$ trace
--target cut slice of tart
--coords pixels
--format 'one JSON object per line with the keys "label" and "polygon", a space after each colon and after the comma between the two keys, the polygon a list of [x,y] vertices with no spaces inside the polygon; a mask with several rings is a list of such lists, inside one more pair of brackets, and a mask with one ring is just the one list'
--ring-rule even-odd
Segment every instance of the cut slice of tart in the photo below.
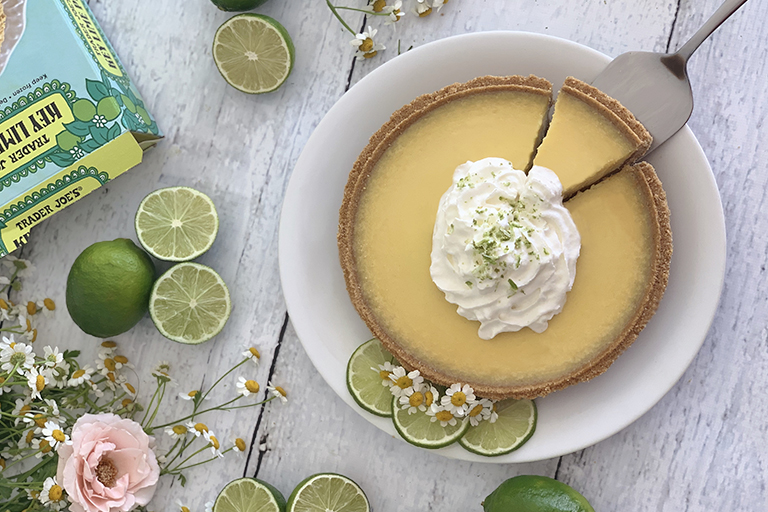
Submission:
{"label": "cut slice of tart", "polygon": [[566,198],[598,181],[606,175],[620,168],[625,164],[635,162],[646,153],[652,142],[650,134],[634,116],[616,100],[606,95],[597,89],[573,77],[568,77],[558,95],[551,124],[534,160],[534,164],[553,169],[560,179]]}

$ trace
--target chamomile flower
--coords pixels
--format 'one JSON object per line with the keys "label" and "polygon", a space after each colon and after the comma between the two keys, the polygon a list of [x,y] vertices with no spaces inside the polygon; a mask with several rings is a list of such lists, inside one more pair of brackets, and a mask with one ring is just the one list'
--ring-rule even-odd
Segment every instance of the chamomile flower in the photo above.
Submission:
{"label": "chamomile flower", "polygon": [[32,441],[31,445],[32,449],[36,450],[37,452],[35,455],[36,458],[41,458],[44,456],[54,456],[55,452],[51,446],[48,440],[44,439],[37,439],[37,438]]}
{"label": "chamomile flower", "polygon": [[44,346],[44,365],[48,367],[53,367],[62,362],[63,362],[63,354],[60,353],[58,347],[51,348],[50,346]]}
{"label": "chamomile flower", "polygon": [[18,424],[23,418],[26,414],[32,411],[30,403],[31,398],[24,399],[20,398],[15,400],[15,406],[11,414],[17,418],[14,421],[14,425],[18,425]]}
{"label": "chamomile flower", "polygon": [[423,378],[417,369],[407,373],[404,368],[401,366],[394,368],[389,378],[391,379],[390,390],[393,395],[398,397],[403,396],[406,390],[415,386],[420,386],[423,382]]}
{"label": "chamomile flower", "polygon": [[10,302],[6,293],[2,293],[0,296],[0,320],[5,321],[12,321],[18,315]]}
{"label": "chamomile flower", "polygon": [[420,17],[426,17],[432,13],[432,8],[429,0],[417,0],[413,10],[413,13]]}
{"label": "chamomile flower", "polygon": [[378,31],[369,26],[367,31],[356,34],[355,38],[349,44],[358,49],[354,55],[359,59],[367,59],[376,56],[379,51],[386,49],[385,45],[375,42],[374,39]]}
{"label": "chamomile flower", "polygon": [[165,429],[164,432],[173,439],[176,440],[185,436],[188,432],[187,426],[179,425],[173,425],[175,426],[170,426]]}
{"label": "chamomile flower", "polygon": [[232,441],[233,444],[232,449],[238,457],[243,457],[247,446],[245,440],[241,438],[233,438]]}
{"label": "chamomile flower", "polygon": [[56,422],[51,421],[47,421],[41,432],[44,437],[48,442],[51,447],[55,450],[62,444],[73,444],[69,437]]}
{"label": "chamomile flower", "polygon": [[17,448],[20,450],[25,450],[33,446],[35,439],[34,437],[35,435],[34,429],[31,429],[25,432],[24,432],[17,442]]}
{"label": "chamomile flower", "polygon": [[371,367],[371,370],[378,372],[382,380],[381,381],[382,386],[388,387],[392,385],[391,384],[390,376],[396,367],[394,366],[391,362],[387,361],[377,367]]}
{"label": "chamomile flower", "polygon": [[406,410],[409,414],[413,414],[419,411],[425,412],[427,408],[425,395],[426,387],[419,386],[419,387],[414,386],[405,390],[402,396],[399,397],[399,402],[401,409]]}
{"label": "chamomile flower", "polygon": [[182,512],[190,512],[190,509],[186,506],[179,500],[176,500],[176,503],[179,508],[179,511]]}
{"label": "chamomile flower", "polygon": [[137,392],[135,388],[130,382],[125,381],[121,383],[121,385],[122,389],[132,398],[136,396]]}
{"label": "chamomile flower", "polygon": [[61,361],[54,366],[45,368],[41,372],[41,373],[49,384],[58,388],[63,388],[67,386],[70,372],[70,364],[65,361]]}
{"label": "chamomile flower", "polygon": [[280,386],[276,386],[269,380],[267,387],[268,393],[274,397],[278,399],[284,404],[288,402],[287,396],[287,392]]}
{"label": "chamomile flower", "polygon": [[246,397],[259,392],[260,388],[259,384],[254,380],[248,380],[241,376],[239,378],[236,386],[239,394]]}
{"label": "chamomile flower", "polygon": [[213,501],[209,501],[205,503],[205,512],[213,512],[214,503]]}
{"label": "chamomile flower", "polygon": [[32,368],[34,364],[34,354],[31,346],[24,343],[15,343],[12,334],[10,338],[3,338],[7,342],[0,351],[0,363],[3,363],[0,367],[4,372],[10,373],[16,366],[18,373],[23,374],[24,370],[28,370]]}
{"label": "chamomile flower", "polygon": [[460,383],[456,383],[446,390],[445,394],[441,399],[441,405],[447,409],[453,414],[460,417],[464,416],[476,400],[473,389],[468,384],[461,385]]}
{"label": "chamomile flower", "polygon": [[44,482],[43,490],[40,493],[38,497],[39,501],[50,510],[63,510],[68,504],[64,498],[64,493],[62,487],[57,482],[56,477],[48,477]]}
{"label": "chamomile flower", "polygon": [[11,255],[6,255],[2,260],[3,264],[14,272],[17,272],[17,277],[22,278],[27,277],[35,272],[35,267],[29,260],[21,259]]}
{"label": "chamomile flower", "polygon": [[203,433],[203,436],[209,443],[212,455],[216,457],[223,458],[223,454],[220,450],[221,446],[219,441],[212,431],[207,431]]}
{"label": "chamomile flower", "polygon": [[243,356],[249,359],[257,366],[259,365],[260,361],[260,352],[254,347],[250,347],[242,353]]}
{"label": "chamomile flower", "polygon": [[446,3],[448,3],[448,0],[432,0],[432,8],[437,10],[435,12],[439,12]]}
{"label": "chamomile flower", "polygon": [[442,427],[451,426],[455,426],[457,423],[457,419],[451,411],[440,405],[433,403],[431,407],[425,413],[430,416],[430,421],[433,422],[439,421]]}
{"label": "chamomile flower", "polygon": [[45,376],[39,373],[36,367],[32,367],[26,374],[28,387],[32,391],[30,396],[34,399],[41,399],[41,391],[45,388],[46,384],[46,380]]}
{"label": "chamomile flower", "polygon": [[193,390],[187,393],[179,393],[178,397],[186,401],[193,401],[198,394],[200,392],[197,390]]}
{"label": "chamomile flower", "polygon": [[208,426],[200,422],[196,423],[192,421],[187,421],[186,425],[188,432],[193,434],[197,437],[199,437],[205,433],[209,431]]}
{"label": "chamomile flower", "polygon": [[402,10],[402,0],[398,0],[392,5],[384,7],[383,11],[389,15],[385,24],[390,25],[397,23],[405,14]]}
{"label": "chamomile flower", "polygon": [[109,372],[113,372],[117,371],[117,364],[113,357],[113,353],[108,350],[103,350],[105,351],[100,351],[97,362],[97,369],[102,375],[106,376]]}
{"label": "chamomile flower", "polygon": [[55,400],[46,398],[44,401],[46,405],[44,408],[44,410],[48,418],[49,417],[58,418],[59,414],[59,408],[57,403]]}
{"label": "chamomile flower", "polygon": [[466,415],[469,419],[471,426],[477,426],[481,421],[490,420],[492,413],[493,415],[494,404],[491,400],[483,398],[477,401],[468,411]]}
{"label": "chamomile flower", "polygon": [[174,384],[174,380],[170,376],[170,365],[167,361],[163,361],[158,364],[153,370],[151,374],[155,377],[162,382]]}
{"label": "chamomile flower", "polygon": [[68,381],[68,385],[71,387],[76,387],[81,385],[86,382],[89,382],[91,378],[95,371],[90,365],[86,365],[72,373],[71,377]]}

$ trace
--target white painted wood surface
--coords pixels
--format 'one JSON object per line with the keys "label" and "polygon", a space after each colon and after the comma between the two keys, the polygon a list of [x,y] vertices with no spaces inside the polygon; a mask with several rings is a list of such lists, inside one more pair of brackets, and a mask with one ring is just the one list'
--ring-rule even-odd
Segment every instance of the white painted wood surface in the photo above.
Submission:
{"label": "white painted wood surface", "polygon": [[[269,378],[286,387],[292,399],[286,407],[276,404],[211,418],[209,424],[226,441],[232,433],[253,441],[246,459],[230,458],[190,472],[186,488],[164,482],[150,508],[159,511],[177,510],[176,499],[199,512],[227,481],[243,475],[259,476],[288,494],[299,481],[313,472],[336,471],[350,476],[363,486],[377,511],[479,511],[482,499],[507,477],[533,473],[555,477],[579,489],[599,511],[768,511],[768,324],[768,289],[764,284],[768,251],[768,218],[763,214],[768,178],[768,98],[768,3],[752,0],[705,44],[690,64],[697,106],[690,124],[711,161],[724,203],[729,241],[727,278],[721,305],[703,349],[681,381],[655,408],[621,433],[581,452],[538,463],[507,466],[450,461],[383,434],[337,398],[309,362],[288,320],[278,278],[277,231],[281,202],[292,167],[313,129],[345,89],[397,53],[398,38],[402,49],[459,33],[505,29],[530,31],[565,37],[612,55],[631,50],[662,51],[679,46],[716,7],[720,0],[453,0],[438,14],[422,20],[405,19],[395,32],[380,26],[387,50],[374,59],[354,63],[346,34],[322,2],[273,0],[258,10],[279,20],[293,36],[298,55],[292,76],[278,92],[251,98],[225,85],[211,60],[210,44],[216,28],[229,17],[204,0],[182,2],[91,0],[90,4],[167,137],[136,169],[36,228],[25,252],[39,270],[20,295],[51,294],[60,306],[58,316],[41,328],[40,339],[67,348],[83,348],[95,355],[97,341],[81,333],[64,312],[66,272],[80,251],[93,242],[121,237],[135,238],[132,218],[143,195],[161,186],[190,185],[211,195],[221,215],[220,239],[200,261],[217,269],[230,285],[235,307],[229,324],[217,339],[200,347],[183,347],[161,338],[148,318],[116,341],[145,378],[158,360],[170,360],[181,392],[197,388],[239,360],[241,349],[253,344],[262,349],[262,367],[241,372],[265,384]],[[163,414],[171,417],[189,405],[173,396]],[[363,27],[363,14],[346,12],[351,27]],[[234,379],[218,396],[234,393]],[[147,396],[151,382],[146,378],[140,393]]]}

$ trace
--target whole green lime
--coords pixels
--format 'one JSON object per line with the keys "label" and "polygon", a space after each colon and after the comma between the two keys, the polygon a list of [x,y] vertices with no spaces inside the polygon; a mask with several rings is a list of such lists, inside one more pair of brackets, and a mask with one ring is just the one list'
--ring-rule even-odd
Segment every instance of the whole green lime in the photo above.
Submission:
{"label": "whole green lime", "polygon": [[73,103],[72,111],[76,119],[83,122],[87,122],[91,121],[96,114],[97,110],[96,106],[90,100],[86,99],[80,99]]}
{"label": "whole green lime", "polygon": [[521,475],[505,481],[483,501],[484,512],[594,512],[593,508],[581,494],[571,487],[561,482],[547,477],[531,475]]}
{"label": "whole green lime", "polygon": [[211,0],[213,4],[217,6],[220,10],[232,12],[240,12],[252,10],[264,4],[267,0]]}
{"label": "whole green lime", "polygon": [[70,270],[67,281],[66,300],[69,313],[75,323],[86,333],[99,338],[105,338],[115,336],[132,328],[147,312],[150,295],[155,278],[155,267],[149,255],[130,240],[121,238],[113,241],[98,242],[88,247],[77,257]]}
{"label": "whole green lime", "polygon": [[103,98],[98,102],[97,107],[97,111],[98,115],[103,116],[109,121],[113,121],[115,119],[120,115],[121,111],[120,105],[114,97],[109,96]]}
{"label": "whole green lime", "polygon": [[57,145],[65,151],[70,151],[81,142],[81,138],[65,130],[59,133],[56,137]]}

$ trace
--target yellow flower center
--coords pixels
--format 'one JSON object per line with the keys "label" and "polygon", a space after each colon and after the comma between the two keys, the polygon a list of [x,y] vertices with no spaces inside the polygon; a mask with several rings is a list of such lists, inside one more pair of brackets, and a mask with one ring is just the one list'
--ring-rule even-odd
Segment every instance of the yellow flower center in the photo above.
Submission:
{"label": "yellow flower center", "polygon": [[256,348],[252,347],[250,348],[249,349],[249,353],[250,351],[251,355],[258,359],[259,357],[260,359],[260,353]]}
{"label": "yellow flower center", "polygon": [[36,389],[37,391],[41,391],[44,389],[45,385],[45,377],[42,375],[38,375],[36,378]]}
{"label": "yellow flower center", "polygon": [[35,315],[37,312],[37,306],[35,302],[29,301],[26,307],[27,311],[29,315]]}
{"label": "yellow flower center", "polygon": [[118,355],[114,357],[114,361],[121,364],[127,364],[128,362],[128,358],[124,356],[120,355]]}
{"label": "yellow flower center", "polygon": [[211,446],[215,449],[217,450],[220,448],[220,444],[216,437],[214,436],[210,436],[209,438]]}
{"label": "yellow flower center", "polygon": [[45,298],[43,302],[46,309],[50,311],[54,311],[56,308],[55,302],[51,299],[49,298]]}
{"label": "yellow flower center", "polygon": [[446,422],[450,421],[453,417],[453,416],[451,412],[446,410],[443,410],[436,413],[435,416],[439,421]]}
{"label": "yellow flower center", "polygon": [[58,442],[61,443],[66,441],[66,437],[64,433],[60,430],[57,429],[52,431],[51,437]]}
{"label": "yellow flower center", "polygon": [[34,432],[35,431],[31,430],[27,433],[25,440],[27,444],[31,444],[32,441],[34,437]]}
{"label": "yellow flower center", "polygon": [[384,8],[386,5],[386,0],[375,0],[372,5],[372,8],[374,12],[382,12]]}
{"label": "yellow flower center", "polygon": [[0,308],[4,310],[8,310],[9,309],[9,305],[8,304],[5,300],[0,298]]}
{"label": "yellow flower center", "polygon": [[188,394],[189,397],[194,398],[198,393],[197,389],[192,391],[191,390]]}
{"label": "yellow flower center", "polygon": [[281,396],[286,397],[287,397],[287,392],[280,386],[275,386],[274,388]]}
{"label": "yellow flower center", "polygon": [[44,427],[46,422],[46,418],[42,415],[38,414],[34,416],[34,419],[35,423],[38,427],[42,428]]}
{"label": "yellow flower center", "polygon": [[431,14],[432,12],[432,7],[428,8],[424,11],[419,13],[419,17],[425,17]]}
{"label": "yellow flower center", "polygon": [[390,378],[391,372],[385,370],[381,370],[379,373],[381,379],[386,381],[390,381]]}
{"label": "yellow flower center", "polygon": [[[15,352],[10,358],[9,362],[14,366],[23,364],[26,360],[26,356],[24,353],[20,352]],[[10,347],[13,348],[13,346]]]}
{"label": "yellow flower center", "polygon": [[28,332],[32,331],[31,321],[27,318],[26,321],[26,332]]}
{"label": "yellow flower center", "polygon": [[77,379],[85,375],[86,371],[82,369],[79,369],[73,373],[72,378]]}
{"label": "yellow flower center", "polygon": [[409,401],[410,406],[415,407],[417,407],[423,404],[424,400],[424,395],[420,392],[415,392],[410,396]]}
{"label": "yellow flower center", "polygon": [[258,393],[260,389],[259,385],[256,381],[252,380],[247,380],[244,385],[247,390],[251,393]]}
{"label": "yellow flower center", "polygon": [[107,348],[114,348],[117,346],[116,342],[112,341],[105,341],[101,343],[101,346]]}
{"label": "yellow flower center", "polygon": [[364,52],[369,52],[373,49],[374,43],[372,39],[373,38],[367,37],[361,44],[359,47],[360,51]]}
{"label": "yellow flower center", "polygon": [[129,406],[134,401],[129,398],[125,398],[121,403],[122,407],[125,408]]}
{"label": "yellow flower center", "polygon": [[482,411],[483,410],[483,406],[479,404],[469,411],[468,415],[471,417],[475,417],[479,415]]}
{"label": "yellow flower center", "polygon": [[62,488],[58,485],[54,484],[49,490],[48,495],[50,500],[56,502],[60,501],[62,499],[63,491],[62,493]]}
{"label": "yellow flower center", "polygon": [[30,339],[30,343],[34,343],[36,341],[38,333],[37,329],[32,329],[32,338]]}
{"label": "yellow flower center", "polygon": [[6,461],[4,459],[0,458],[0,469],[3,469],[3,471],[6,467]]}
{"label": "yellow flower center", "polygon": [[114,373],[110,372],[108,372],[107,377],[112,383],[115,383],[116,381],[116,377]]}
{"label": "yellow flower center", "polygon": [[497,412],[498,408],[497,410],[497,405],[495,402],[492,406],[492,410],[493,412]]}
{"label": "yellow flower center", "polygon": [[190,512],[190,509],[188,507],[184,506],[181,507],[181,512]]}
{"label": "yellow flower center", "polygon": [[5,383],[6,379],[4,377],[0,377],[0,386],[1,386]]}
{"label": "yellow flower center", "polygon": [[49,453],[52,449],[48,441],[44,439],[40,441],[40,446],[42,453]]}
{"label": "yellow flower center", "polygon": [[459,391],[457,391],[452,395],[451,400],[452,405],[456,406],[457,407],[463,406],[466,402],[466,396],[463,392]]}
{"label": "yellow flower center", "polygon": [[173,432],[178,435],[183,435],[185,432],[186,434],[186,429],[184,426],[180,425],[177,425],[172,428],[172,430]]}
{"label": "yellow flower center", "polygon": [[31,406],[29,404],[25,404],[27,405],[22,406],[19,412],[22,416],[25,412],[27,412],[31,410]]}
{"label": "yellow flower center", "polygon": [[104,358],[104,366],[110,371],[115,371],[116,369],[116,361],[110,358],[106,358],[105,360]]}
{"label": "yellow flower center", "polygon": [[406,375],[405,376],[399,377],[395,382],[396,385],[402,389],[410,388],[413,384],[413,380]]}
{"label": "yellow flower center", "polygon": [[246,445],[244,440],[240,438],[236,438],[235,441],[235,445],[239,451],[243,452],[246,448]]}
{"label": "yellow flower center", "polygon": [[197,423],[196,425],[195,423],[194,429],[198,432],[208,432],[209,429],[208,428],[205,424],[201,423]]}
{"label": "yellow flower center", "polygon": [[130,383],[126,382],[127,383],[124,383],[125,388],[131,393],[135,395],[136,394],[136,390],[135,389]]}
{"label": "yellow flower center", "polygon": [[434,400],[434,396],[432,392],[427,390],[424,394],[425,398],[425,406],[430,408]]}

